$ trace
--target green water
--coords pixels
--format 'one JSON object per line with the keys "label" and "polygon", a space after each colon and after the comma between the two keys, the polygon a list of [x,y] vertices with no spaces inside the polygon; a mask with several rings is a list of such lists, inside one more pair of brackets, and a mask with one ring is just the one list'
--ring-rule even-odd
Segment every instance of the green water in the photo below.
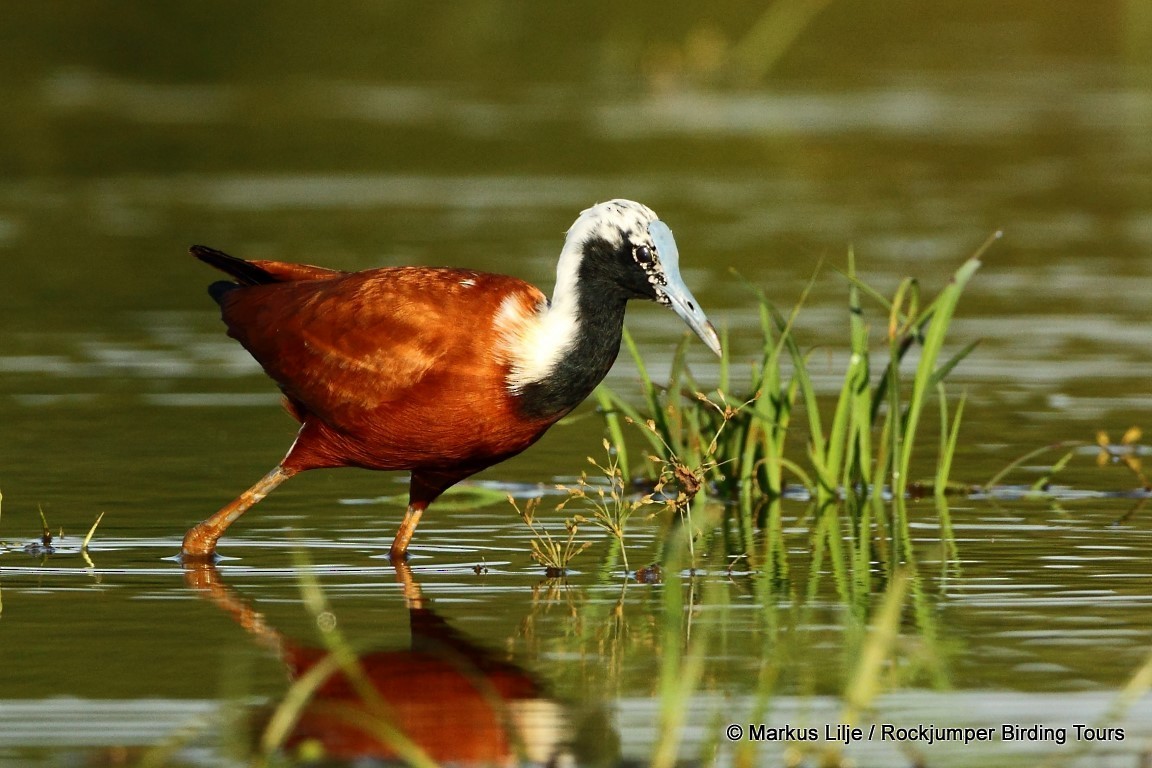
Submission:
{"label": "green water", "polygon": [[[791,307],[820,263],[824,266],[797,326],[822,390],[837,392],[847,344],[843,268],[851,245],[864,279],[887,292],[913,274],[933,293],[993,229],[1006,231],[963,298],[949,343],[984,340],[949,381],[969,396],[954,479],[976,484],[1033,447],[1147,424],[1152,234],[1152,13],[1145,2],[828,4],[769,67],[754,43],[764,10],[739,3],[668,8],[663,4],[347,3],[334,10],[298,4],[232,3],[10,6],[0,24],[0,329],[0,766],[132,765],[151,748],[176,738],[171,764],[242,765],[258,722],[288,689],[283,645],[320,647],[315,619],[302,602],[294,547],[304,551],[349,642],[382,665],[413,666],[412,604],[383,555],[400,518],[404,478],[349,470],[304,474],[279,489],[227,535],[212,592],[171,561],[184,530],[257,479],[283,455],[294,433],[270,383],[223,330],[204,287],[215,277],[185,251],[203,242],[239,255],[358,269],[387,264],[457,265],[515,274],[548,289],[565,227],[591,202],[623,195],[649,203],[676,232],[684,277],[715,323],[728,327],[737,359],[752,359],[758,343],[756,306],[731,269]],[[983,727],[1108,723],[1126,728],[1124,742],[1030,741],[918,745],[927,765],[1028,764],[1052,754],[1068,765],[1134,765],[1152,736],[1152,701],[1143,695],[1125,715],[1104,715],[1152,648],[1151,524],[1142,499],[1094,497],[1138,487],[1130,470],[1082,454],[1059,480],[1071,489],[1057,501],[953,499],[960,563],[944,567],[931,503],[911,504],[922,574],[920,608],[908,607],[897,646],[898,671],[868,722]],[[494,501],[432,509],[413,541],[412,581],[475,658],[514,665],[561,714],[545,729],[583,764],[646,763],[657,740],[665,586],[627,580],[600,537],[564,582],[547,582],[529,555],[529,533],[500,495],[532,496],[578,474],[599,450],[601,425],[588,405],[529,451],[475,478]],[[710,643],[679,755],[686,761],[733,763],[726,723],[813,726],[840,722],[840,697],[860,655],[863,628],[829,574],[810,585],[804,504],[785,504],[791,583],[774,585],[713,549],[700,563],[691,630]],[[635,305],[627,322],[656,376],[666,370],[683,325],[660,307]],[[872,739],[844,748],[858,766],[910,764],[895,744]],[[634,519],[628,540],[631,563],[656,559],[663,523]],[[57,538],[52,556],[24,551],[40,532],[39,505]],[[466,717],[443,706],[437,726],[463,744]],[[715,382],[716,364],[698,343],[689,355],[698,379]],[[635,393],[635,368],[622,358],[608,382],[623,393]],[[781,744],[748,742],[762,764],[783,764]],[[390,677],[389,690],[420,700],[426,683]],[[79,542],[100,511],[105,513],[85,561]]]}

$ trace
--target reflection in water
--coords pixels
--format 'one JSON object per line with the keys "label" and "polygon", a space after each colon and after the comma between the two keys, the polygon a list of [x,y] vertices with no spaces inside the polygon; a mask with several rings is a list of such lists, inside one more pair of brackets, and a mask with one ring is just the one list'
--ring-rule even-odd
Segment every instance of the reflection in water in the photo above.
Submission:
{"label": "reflection in water", "polygon": [[[406,563],[397,568],[397,580],[403,585],[411,629],[410,647],[361,653],[350,677],[327,649],[301,645],[281,634],[224,582],[214,565],[198,564],[185,568],[185,582],[235,619],[256,640],[275,651],[285,665],[294,684],[287,697],[314,681],[311,694],[296,714],[282,744],[290,752],[333,759],[402,758],[410,762],[412,754],[421,752],[435,762],[462,765],[514,764],[521,759],[534,764],[557,765],[567,761],[570,738],[568,714],[560,703],[547,697],[538,681],[527,671],[475,643],[449,625],[427,604]],[[291,709],[283,705],[272,718]]]}

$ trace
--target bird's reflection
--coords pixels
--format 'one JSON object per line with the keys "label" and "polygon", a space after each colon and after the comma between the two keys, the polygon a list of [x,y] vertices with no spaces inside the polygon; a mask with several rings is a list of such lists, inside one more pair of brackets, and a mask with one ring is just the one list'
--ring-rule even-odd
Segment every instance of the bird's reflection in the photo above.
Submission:
{"label": "bird's reflection", "polygon": [[[567,764],[570,740],[564,706],[549,698],[529,672],[476,644],[446,623],[423,598],[407,564],[399,564],[396,573],[404,591],[411,627],[410,647],[361,653],[358,659],[363,679],[351,680],[333,662],[327,649],[303,646],[280,633],[223,581],[215,565],[204,563],[186,567],[185,578],[189,586],[231,616],[253,638],[279,655],[294,682],[332,667],[299,712],[282,745],[288,752],[339,760],[362,758],[403,759],[414,745],[434,762],[462,765],[506,765],[524,762],[545,765]],[[368,697],[360,687],[365,677],[371,686]]]}

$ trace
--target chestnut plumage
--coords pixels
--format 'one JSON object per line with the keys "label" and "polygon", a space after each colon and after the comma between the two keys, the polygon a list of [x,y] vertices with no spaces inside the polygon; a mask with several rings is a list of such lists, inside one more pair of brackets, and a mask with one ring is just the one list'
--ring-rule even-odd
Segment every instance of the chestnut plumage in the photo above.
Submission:
{"label": "chestnut plumage", "polygon": [[452,484],[527,449],[553,424],[583,401],[606,375],[618,353],[626,301],[639,297],[672,307],[716,354],[721,354],[717,335],[679,274],[677,248],[670,230],[648,207],[626,200],[613,200],[585,210],[569,230],[558,264],[552,301],[530,284],[509,276],[450,268],[390,267],[351,272],[271,261],[246,261],[203,246],[193,246],[190,253],[233,278],[209,286],[231,336],[240,342],[280,387],[288,410],[301,424],[297,438],[280,464],[241,496],[186,533],[182,551],[184,559],[210,559],[225,528],[282,481],[305,469],[345,467],[411,471],[409,506],[389,553],[402,559],[425,507]]}

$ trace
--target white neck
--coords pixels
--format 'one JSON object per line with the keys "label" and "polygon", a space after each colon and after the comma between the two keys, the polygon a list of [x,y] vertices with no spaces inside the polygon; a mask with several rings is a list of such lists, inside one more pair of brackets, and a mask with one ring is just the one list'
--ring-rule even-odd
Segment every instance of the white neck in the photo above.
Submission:
{"label": "white neck", "polygon": [[497,321],[505,327],[512,365],[508,380],[509,386],[515,390],[543,380],[553,372],[559,362],[575,343],[578,330],[578,269],[581,256],[579,250],[568,238],[558,264],[556,282],[550,302],[528,317],[517,316],[517,305],[506,303]]}
{"label": "white neck", "polygon": [[555,371],[561,360],[572,351],[578,339],[580,317],[578,304],[580,300],[579,274],[586,243],[593,238],[618,246],[632,230],[646,230],[648,222],[657,218],[651,210],[639,204],[624,200],[613,200],[585,210],[569,229],[557,264],[556,279],[551,301],[528,318],[511,311],[511,306],[502,309],[498,321],[503,326],[512,365],[507,384],[514,390],[543,381]]}

